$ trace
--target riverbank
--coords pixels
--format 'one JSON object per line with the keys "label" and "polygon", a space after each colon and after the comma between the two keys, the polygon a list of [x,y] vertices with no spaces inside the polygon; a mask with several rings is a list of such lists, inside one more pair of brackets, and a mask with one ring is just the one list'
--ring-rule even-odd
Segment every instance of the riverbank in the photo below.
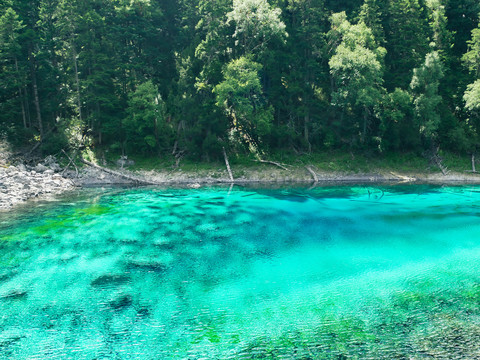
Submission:
{"label": "riverbank", "polygon": [[[407,157],[384,159],[375,158],[369,159],[358,155],[354,158],[350,155],[336,153],[321,157],[317,154],[310,156],[302,156],[286,159],[277,159],[260,163],[256,160],[241,158],[232,158],[229,164],[229,170],[224,162],[211,163],[193,163],[185,160],[178,167],[167,161],[158,162],[154,159],[142,159],[128,160],[134,164],[124,168],[113,161],[109,161],[105,172],[90,166],[83,167],[79,178],[75,180],[83,185],[101,185],[111,183],[127,183],[138,180],[138,183],[148,185],[168,185],[199,186],[213,184],[277,184],[296,183],[308,185],[331,183],[372,183],[393,182],[458,183],[480,184],[480,174],[465,170],[468,164],[461,158],[447,157],[448,167],[452,169],[442,172],[435,164],[431,164],[425,159],[417,157]],[[122,174],[116,177],[110,172]]]}
{"label": "riverbank", "polygon": [[86,165],[74,171],[62,169],[55,161],[50,158],[34,167],[21,164],[13,165],[0,164],[0,210],[8,210],[17,205],[33,199],[45,199],[81,187],[116,185],[142,185],[175,186],[194,188],[218,184],[256,185],[265,184],[276,186],[296,184],[300,186],[319,186],[335,183],[357,183],[361,184],[376,183],[423,183],[446,184],[480,184],[480,174],[465,172],[449,172],[445,175],[441,172],[399,172],[382,169],[377,171],[363,172],[329,171],[322,170],[313,165],[300,166],[271,163],[265,163],[247,166],[237,165],[232,167],[233,182],[226,168],[219,165],[186,170],[181,168],[171,169],[131,170],[115,167],[101,169]]}

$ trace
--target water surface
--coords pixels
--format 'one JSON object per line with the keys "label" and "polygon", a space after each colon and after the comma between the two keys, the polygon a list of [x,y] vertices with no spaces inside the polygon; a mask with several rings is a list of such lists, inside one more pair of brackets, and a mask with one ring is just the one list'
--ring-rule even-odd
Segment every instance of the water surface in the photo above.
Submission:
{"label": "water surface", "polygon": [[171,189],[94,189],[47,203],[35,203],[0,217],[0,359],[9,359],[293,359],[476,359],[480,350],[480,188],[415,186],[395,187],[344,186],[312,189],[258,190],[241,188]]}

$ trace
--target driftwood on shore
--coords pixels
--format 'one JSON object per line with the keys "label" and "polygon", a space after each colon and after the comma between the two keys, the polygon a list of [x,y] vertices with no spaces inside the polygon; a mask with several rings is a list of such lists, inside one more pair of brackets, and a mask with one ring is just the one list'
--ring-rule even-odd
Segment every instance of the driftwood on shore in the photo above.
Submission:
{"label": "driftwood on shore", "polygon": [[438,147],[434,150],[433,150],[431,155],[430,156],[430,161],[434,163],[441,171],[444,176],[448,175],[450,171],[448,169],[443,163],[443,159],[439,156],[439,147]]}
{"label": "driftwood on shore", "polygon": [[315,183],[318,183],[319,180],[317,174],[312,170],[311,166],[305,166],[305,167],[310,174],[311,174],[313,178]]}
{"label": "driftwood on shore", "polygon": [[107,173],[127,180],[137,185],[159,185],[155,182],[149,181],[142,179],[141,179],[128,175],[100,166],[94,163],[88,161],[82,158],[81,157],[81,162],[84,164]]}
{"label": "driftwood on shore", "polygon": [[289,171],[285,166],[279,163],[272,161],[265,160],[259,159],[254,160],[254,161],[262,163],[274,165],[284,170]]}
{"label": "driftwood on shore", "polygon": [[71,164],[72,165],[73,165],[75,169],[76,173],[76,178],[78,178],[79,174],[78,168],[75,163],[74,161],[77,155],[77,151],[73,156],[73,158],[68,155],[63,148],[62,150],[61,150],[64,154],[69,160],[69,162],[62,172],[62,175],[67,171]]}

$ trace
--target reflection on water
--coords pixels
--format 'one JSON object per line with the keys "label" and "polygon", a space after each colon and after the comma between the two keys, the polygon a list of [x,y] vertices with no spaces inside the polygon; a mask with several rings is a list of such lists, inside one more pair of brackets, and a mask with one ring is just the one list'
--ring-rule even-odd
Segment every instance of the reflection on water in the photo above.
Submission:
{"label": "reflection on water", "polygon": [[60,201],[0,216],[0,359],[250,359],[254,358],[309,359],[476,359],[480,350],[480,187],[445,188],[421,186],[373,188],[360,186],[286,190],[214,189],[185,190],[165,189],[114,189],[109,192],[93,190]]}

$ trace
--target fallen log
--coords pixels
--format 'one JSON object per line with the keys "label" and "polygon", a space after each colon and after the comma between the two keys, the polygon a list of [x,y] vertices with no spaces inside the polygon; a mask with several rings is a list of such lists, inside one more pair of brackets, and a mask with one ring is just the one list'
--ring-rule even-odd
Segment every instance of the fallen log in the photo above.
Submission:
{"label": "fallen log", "polygon": [[128,180],[137,185],[158,185],[157,183],[134,177],[106,168],[100,166],[94,163],[88,161],[82,158],[81,157],[81,162],[89,166],[97,169],[109,174]]}
{"label": "fallen log", "polygon": [[265,160],[259,159],[255,160],[254,161],[262,163],[274,165],[284,170],[289,171],[286,167],[279,163],[272,161]]}

